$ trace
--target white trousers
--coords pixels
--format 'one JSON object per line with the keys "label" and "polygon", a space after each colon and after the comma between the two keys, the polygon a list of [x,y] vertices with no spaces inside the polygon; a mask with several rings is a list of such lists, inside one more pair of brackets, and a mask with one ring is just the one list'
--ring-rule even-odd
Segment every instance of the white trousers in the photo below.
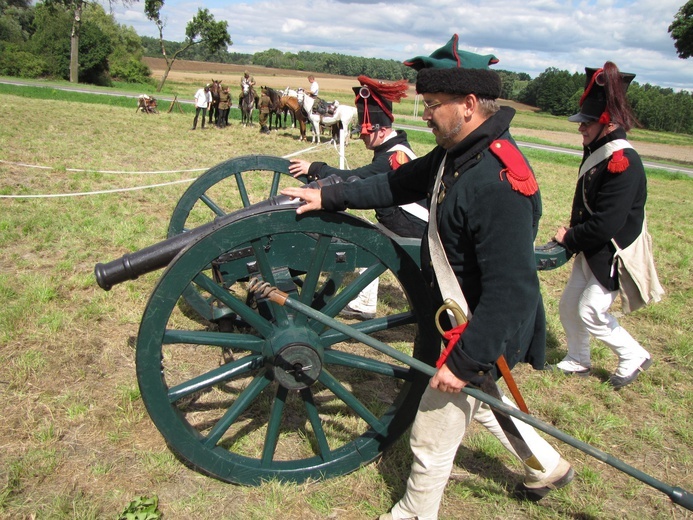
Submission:
{"label": "white trousers", "polygon": [[[376,313],[377,309],[377,302],[379,282],[379,278],[376,278],[359,293],[356,298],[349,303],[349,307],[354,310],[360,311],[366,313]],[[358,268],[359,273],[363,273],[367,268]]]}
{"label": "white trousers", "polygon": [[[489,406],[464,393],[454,394],[441,392],[428,386],[422,397],[410,436],[410,444],[414,457],[404,496],[391,510],[392,518],[399,519],[418,517],[418,520],[429,520],[437,518],[440,502],[453,465],[457,450],[472,419],[476,420],[489,430],[515,456],[519,458],[507,439]],[[549,475],[557,467],[561,456],[529,425],[521,421],[513,419],[528,446],[544,468],[545,472],[535,470],[525,465],[526,481],[537,481]],[[504,397],[503,401],[513,406],[513,403]]]}
{"label": "white trousers", "polygon": [[599,283],[590,268],[584,255],[580,253],[575,258],[569,280],[562,295],[559,306],[560,320],[566,334],[568,353],[565,359],[576,362],[585,367],[591,367],[590,352],[590,335],[603,342],[617,355],[619,362],[616,375],[622,377],[632,374],[650,354],[621,326],[613,315],[609,314],[608,310],[616,298],[618,291],[609,291]]}

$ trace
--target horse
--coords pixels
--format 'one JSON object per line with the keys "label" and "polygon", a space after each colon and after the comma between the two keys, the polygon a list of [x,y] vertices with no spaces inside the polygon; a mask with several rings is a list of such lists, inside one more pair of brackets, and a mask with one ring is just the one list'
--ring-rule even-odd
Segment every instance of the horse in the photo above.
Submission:
{"label": "horse", "polygon": [[255,106],[255,101],[253,91],[249,86],[245,86],[241,95],[240,107],[241,111],[241,121],[244,126],[252,125],[252,113]]}
{"label": "horse", "polygon": [[221,84],[222,80],[216,80],[212,79],[210,86],[210,90],[212,101],[210,105],[209,112],[209,124],[211,125],[214,118],[214,123],[217,124],[218,123],[219,111],[218,107],[220,98],[219,94],[221,89]]}
{"label": "horse", "polygon": [[300,136],[300,141],[307,141],[306,132],[306,123],[307,117],[296,97],[284,95],[280,98],[282,109],[290,111],[294,120],[299,122]]}
{"label": "horse", "polygon": [[331,126],[339,124],[345,132],[345,145],[348,144],[349,133],[351,129],[351,123],[357,115],[357,109],[351,106],[339,104],[332,114],[327,114],[321,115],[312,111],[315,100],[311,97],[306,95],[302,88],[298,90],[298,98],[299,102],[307,114],[312,124],[313,132],[313,143],[320,143],[320,124],[327,126]]}
{"label": "horse", "polygon": [[261,87],[266,90],[270,98],[270,102],[269,125],[269,130],[273,129],[272,128],[272,120],[275,119],[275,128],[279,129],[281,125],[281,116],[283,111],[283,107],[281,103],[281,94],[277,91],[269,87]]}

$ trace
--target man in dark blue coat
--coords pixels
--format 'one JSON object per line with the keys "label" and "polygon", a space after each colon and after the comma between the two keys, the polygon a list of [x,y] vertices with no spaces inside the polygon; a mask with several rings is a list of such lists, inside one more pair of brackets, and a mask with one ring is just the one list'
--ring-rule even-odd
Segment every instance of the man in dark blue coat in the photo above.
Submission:
{"label": "man in dark blue coat", "polygon": [[[432,130],[438,146],[427,155],[401,166],[398,171],[358,182],[337,184],[318,190],[286,189],[283,193],[306,201],[297,210],[298,214],[317,209],[371,208],[406,203],[429,197],[431,216],[421,262],[434,290],[443,296],[451,289],[461,294],[459,303],[468,307],[469,324],[447,359],[443,360],[423,395],[410,437],[414,458],[404,497],[381,519],[437,518],[440,503],[459,445],[471,420],[476,419],[495,435],[511,453],[517,455],[489,407],[460,391],[468,384],[482,385],[487,377],[497,379],[496,362],[502,353],[511,367],[522,360],[541,370],[544,366],[545,318],[534,257],[534,241],[541,212],[541,199],[534,175],[508,131],[515,110],[507,107],[500,108],[496,101],[501,92],[501,78],[487,67],[498,59],[459,51],[455,34],[448,44],[427,57],[418,57],[405,63],[417,69],[417,92],[423,96],[424,119]],[[518,495],[536,500],[573,480],[573,468],[532,427],[516,422],[522,438],[540,464],[541,470],[523,463],[524,481],[517,485]],[[441,270],[429,251],[441,250],[449,266]],[[440,281],[451,270],[452,285]]]}
{"label": "man in dark blue coat", "polygon": [[[352,88],[356,94],[355,103],[358,114],[358,132],[366,148],[373,151],[373,159],[371,163],[355,169],[339,169],[318,161],[312,163],[301,159],[292,159],[289,171],[295,176],[306,175],[309,182],[332,175],[336,175],[345,181],[354,177],[364,179],[396,170],[416,157],[409,143],[405,131],[393,129],[394,116],[392,109],[392,101],[398,101],[407,95],[408,83],[405,79],[398,82],[384,83],[365,76],[358,76],[360,86]],[[399,236],[410,238],[422,238],[428,218],[427,204],[424,196],[420,201],[402,206],[395,205],[376,209],[376,218],[380,224]],[[368,286],[342,311],[342,315],[359,319],[374,319],[377,308],[378,278]]]}

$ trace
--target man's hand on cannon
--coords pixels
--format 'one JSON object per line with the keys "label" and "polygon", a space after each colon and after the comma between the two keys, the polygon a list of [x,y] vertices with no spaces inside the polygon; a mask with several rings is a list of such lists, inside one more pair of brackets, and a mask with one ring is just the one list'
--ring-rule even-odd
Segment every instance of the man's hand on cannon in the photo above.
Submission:
{"label": "man's hand on cannon", "polygon": [[302,188],[291,187],[281,190],[281,195],[285,195],[290,197],[293,199],[300,199],[306,203],[301,205],[296,209],[296,214],[302,214],[308,212],[322,209],[321,194],[320,189]]}
{"label": "man's hand on cannon", "polygon": [[290,159],[289,171],[293,177],[297,177],[301,175],[308,175],[309,168],[311,163],[308,161],[300,159]]}

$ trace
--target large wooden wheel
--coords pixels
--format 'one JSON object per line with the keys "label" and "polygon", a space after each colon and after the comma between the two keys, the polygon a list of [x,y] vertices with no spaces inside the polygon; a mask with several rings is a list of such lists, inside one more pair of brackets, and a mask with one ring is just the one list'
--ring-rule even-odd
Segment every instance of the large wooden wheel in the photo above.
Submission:
{"label": "large wooden wheel", "polygon": [[[288,186],[304,185],[306,179],[304,175],[294,179],[289,172],[289,161],[280,157],[260,155],[248,155],[229,159],[209,169],[191,184],[178,201],[170,219],[167,236],[171,237],[212,221],[214,218],[235,212],[278,195],[281,188]],[[205,299],[192,287],[184,292],[184,302],[205,320],[223,323],[226,316],[225,310],[218,307],[214,299]]]}
{"label": "large wooden wheel", "polygon": [[[261,299],[248,290],[249,280],[257,278],[271,284],[322,314],[348,324],[350,329],[370,335],[431,365],[439,355],[440,339],[435,327],[428,291],[415,261],[394,241],[365,221],[344,213],[315,213],[299,218],[293,206],[241,210],[229,224],[210,233],[181,251],[163,274],[151,296],[142,318],[137,345],[137,374],[143,400],[155,424],[175,452],[202,471],[226,481],[243,484],[258,484],[264,480],[301,481],[345,474],[374,459],[410,426],[428,378],[347,335],[324,325],[309,316]],[[232,330],[222,331],[187,318],[176,305],[188,287],[215,301],[234,316]],[[362,322],[341,319],[338,312],[377,276],[381,278],[381,311],[389,308],[386,316]]]}

